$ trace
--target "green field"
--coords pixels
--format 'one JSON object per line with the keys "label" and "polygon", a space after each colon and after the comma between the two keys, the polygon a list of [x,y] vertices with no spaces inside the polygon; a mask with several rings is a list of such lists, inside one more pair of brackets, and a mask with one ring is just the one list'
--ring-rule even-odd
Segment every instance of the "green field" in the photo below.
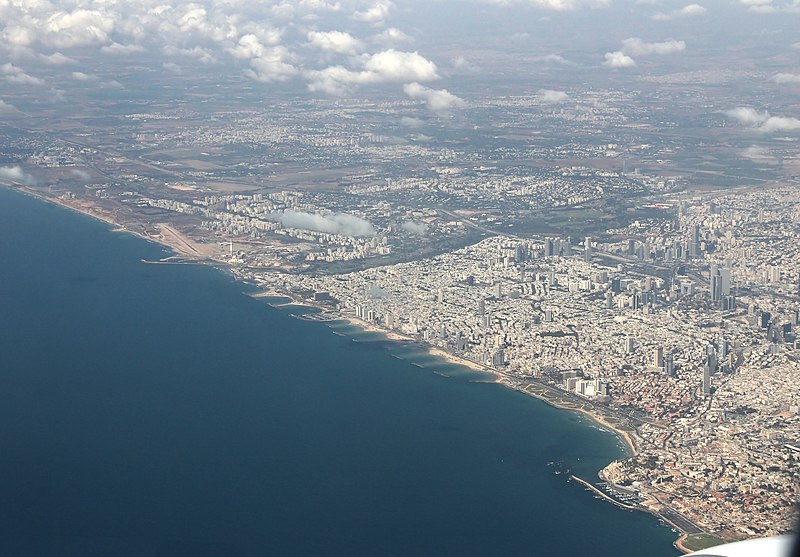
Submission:
{"label": "green field", "polygon": [[689,534],[682,543],[683,546],[693,552],[716,546],[724,543],[724,541],[709,534],[702,533],[700,534]]}

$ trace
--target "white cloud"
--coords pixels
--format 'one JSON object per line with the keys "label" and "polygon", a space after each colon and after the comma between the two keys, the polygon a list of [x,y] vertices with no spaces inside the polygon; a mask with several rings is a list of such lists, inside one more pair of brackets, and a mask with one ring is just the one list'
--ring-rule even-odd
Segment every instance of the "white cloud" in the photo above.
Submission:
{"label": "white cloud", "polygon": [[320,32],[313,31],[306,34],[310,45],[322,51],[331,52],[338,54],[354,55],[363,49],[363,44],[349,33],[338,31]]}
{"label": "white cloud", "polygon": [[54,52],[53,54],[47,55],[40,54],[39,57],[44,61],[49,64],[56,65],[61,65],[72,64],[77,62],[76,60],[63,54],[60,52]]}
{"label": "white cloud", "polygon": [[685,42],[673,40],[661,42],[647,42],[635,37],[622,40],[622,47],[621,51],[625,54],[633,56],[639,56],[653,54],[665,55],[684,51],[686,47]]}
{"label": "white cloud", "polygon": [[570,97],[566,92],[554,90],[544,89],[540,89],[537,94],[537,98],[541,101],[547,103],[558,103],[566,100]]}
{"label": "white cloud", "polygon": [[143,46],[135,44],[124,44],[113,42],[112,43],[101,47],[101,52],[113,55],[119,55],[140,52],[146,50]]}
{"label": "white cloud", "polygon": [[445,89],[437,90],[426,87],[415,82],[404,85],[403,90],[412,99],[424,101],[429,109],[433,112],[439,113],[446,112],[454,108],[464,107],[466,103],[460,98]]}
{"label": "white cloud", "polygon": [[18,112],[17,108],[11,104],[4,101],[0,99],[0,114],[8,114]]}
{"label": "white cloud", "polygon": [[[193,66],[195,61],[207,65],[233,63],[245,75],[262,82],[281,82],[303,77],[310,90],[340,93],[365,84],[427,82],[440,78],[435,64],[411,48],[398,46],[413,42],[413,38],[398,28],[384,25],[399,8],[390,0],[266,0],[259,2],[244,0],[216,0],[170,3],[159,0],[0,0],[0,60],[20,65],[16,60],[37,59],[52,65],[76,64],[75,70],[86,75],[101,74],[86,53],[90,50],[109,56],[126,56],[144,52],[143,58],[155,60],[165,73]],[[0,82],[42,86],[43,81],[20,70],[0,73]],[[344,21],[347,17],[355,30],[319,30],[323,21]],[[328,56],[318,56],[319,51],[349,57],[326,68]],[[335,14],[335,19],[321,19]]]}
{"label": "white cloud", "polygon": [[604,65],[613,68],[618,68],[631,67],[637,65],[634,59],[626,55],[620,51],[615,51],[613,52],[609,52],[605,54],[605,60]]}
{"label": "white cloud", "polygon": [[572,11],[581,8],[601,8],[611,5],[611,0],[485,0],[488,4],[507,5],[520,4],[527,5],[541,9],[553,11]]}
{"label": "white cloud", "polygon": [[282,213],[273,213],[273,217],[284,226],[288,228],[295,228],[320,232],[350,236],[374,236],[376,231],[373,225],[365,219],[345,213],[319,214],[290,211],[286,211]]}
{"label": "white cloud", "polygon": [[753,159],[760,159],[773,158],[770,152],[767,148],[759,146],[753,145],[744,149],[740,153],[742,157]]}
{"label": "white cloud", "polygon": [[738,107],[736,108],[723,111],[723,114],[738,121],[739,122],[745,125],[755,125],[766,121],[769,117],[769,113],[765,112],[761,113],[750,107]]}
{"label": "white cloud", "polygon": [[309,89],[336,95],[343,94],[355,86],[367,84],[386,83],[425,82],[438,79],[438,75],[436,65],[416,52],[406,52],[391,49],[370,55],[363,55],[360,59],[361,68],[357,70],[352,70],[339,65],[326,68],[322,70],[313,70],[306,73],[309,82]]}
{"label": "white cloud", "polygon": [[356,20],[377,25],[385,22],[389,17],[391,12],[396,6],[389,0],[378,0],[365,10],[357,11],[351,17]]}
{"label": "white cloud", "polygon": [[32,185],[36,183],[35,178],[22,170],[20,166],[4,166],[0,168],[0,179],[3,180],[19,184],[28,185]]}
{"label": "white cloud", "polygon": [[64,48],[101,44],[105,44],[109,39],[108,34],[114,29],[114,18],[97,10],[78,9],[71,12],[59,11],[51,15],[46,21],[43,27],[45,34],[45,42],[55,47]]}
{"label": "white cloud", "polygon": [[[299,74],[299,70],[292,64],[292,55],[285,46],[272,46],[281,37],[271,32],[258,37],[254,34],[248,34],[241,37],[236,45],[228,51],[236,58],[250,61],[250,69],[244,73],[253,79],[262,82],[268,82],[285,81]],[[261,40],[267,40],[270,44],[264,44]]]}
{"label": "white cloud", "polygon": [[364,68],[368,71],[376,74],[380,81],[391,82],[417,81],[422,82],[434,80],[438,78],[436,65],[422,56],[417,52],[406,52],[390,49],[372,55],[364,62]]}
{"label": "white cloud", "polygon": [[690,17],[703,15],[707,13],[707,9],[701,5],[695,3],[685,6],[677,11],[676,14],[682,17]]}
{"label": "white cloud", "polygon": [[247,71],[246,75],[260,82],[267,82],[286,81],[299,74],[299,70],[293,65],[286,60],[289,58],[289,51],[284,47],[271,47],[258,57],[250,60],[250,64],[252,69]]}
{"label": "white cloud", "polygon": [[792,117],[783,117],[771,116],[762,124],[758,127],[758,131],[764,133],[796,131],[800,130],[800,119]]}
{"label": "white cloud", "polygon": [[782,3],[779,1],[775,2],[772,0],[739,0],[739,3],[747,7],[749,12],[761,14],[784,13],[796,13],[800,12],[800,3],[796,0],[787,0]]}
{"label": "white cloud", "polygon": [[706,14],[708,10],[700,4],[693,3],[668,13],[659,12],[652,16],[652,19],[662,21],[667,21],[679,18],[699,17]]}
{"label": "white cloud", "polygon": [[777,73],[772,79],[775,83],[782,84],[800,84],[800,74],[784,73]]}
{"label": "white cloud", "polygon": [[418,118],[405,116],[400,119],[400,125],[411,128],[416,128],[420,127],[424,125],[424,121]]}
{"label": "white cloud", "polygon": [[71,73],[72,78],[78,81],[93,81],[98,79],[97,76],[76,71]]}
{"label": "white cloud", "polygon": [[26,73],[18,67],[10,63],[7,63],[0,66],[0,74],[4,75],[7,82],[12,84],[38,86],[44,85],[44,80],[30,75]]}
{"label": "white cloud", "polygon": [[800,130],[800,119],[792,117],[772,116],[767,112],[759,112],[749,107],[739,107],[724,111],[723,114],[736,120],[741,124],[753,127],[757,131],[763,133],[788,132]]}
{"label": "white cloud", "polygon": [[401,224],[401,228],[405,231],[415,235],[424,235],[427,229],[427,227],[425,223],[416,222],[412,221],[405,221]]}
{"label": "white cloud", "polygon": [[554,64],[567,65],[572,64],[566,59],[562,55],[552,54],[548,54],[543,56],[535,57],[534,60],[543,62],[547,64]]}
{"label": "white cloud", "polygon": [[390,46],[413,42],[413,38],[395,27],[391,27],[378,34],[373,36],[371,40],[376,43]]}

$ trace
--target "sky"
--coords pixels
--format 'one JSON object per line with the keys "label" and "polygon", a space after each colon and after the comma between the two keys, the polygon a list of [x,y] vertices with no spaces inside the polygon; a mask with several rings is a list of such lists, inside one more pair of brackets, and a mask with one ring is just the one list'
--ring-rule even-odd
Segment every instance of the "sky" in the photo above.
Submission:
{"label": "sky", "polygon": [[[132,76],[142,64],[166,76],[196,73],[244,78],[269,92],[301,92],[322,98],[360,96],[379,89],[416,101],[435,113],[447,113],[469,105],[470,88],[550,72],[553,76],[551,84],[530,80],[544,101],[559,102],[567,98],[564,88],[590,74],[596,79],[634,80],[637,76],[679,71],[745,67],[764,72],[766,82],[779,94],[797,94],[800,75],[800,0],[732,0],[728,1],[606,0],[311,0],[289,1],[215,0],[165,3],[161,0],[0,0],[0,116],[16,109],[7,97],[39,91],[56,100],[63,99],[63,88],[122,89],[133,86]],[[779,125],[758,106],[763,117],[758,125]]]}

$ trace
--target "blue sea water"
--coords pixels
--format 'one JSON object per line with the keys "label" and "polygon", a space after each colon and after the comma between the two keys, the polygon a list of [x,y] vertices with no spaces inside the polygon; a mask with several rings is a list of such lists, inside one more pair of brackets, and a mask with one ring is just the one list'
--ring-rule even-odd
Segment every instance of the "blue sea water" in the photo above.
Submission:
{"label": "blue sea water", "polygon": [[303,321],[241,293],[245,288],[217,269],[194,266],[146,265],[140,260],[164,257],[164,248],[109,229],[105,224],[12,191],[0,189],[0,555],[106,556],[475,555],[675,556],[674,533],[647,514],[622,510],[595,498],[557,472],[569,468],[587,477],[624,451],[616,438],[582,418],[496,385],[474,382],[482,376],[347,327]]}

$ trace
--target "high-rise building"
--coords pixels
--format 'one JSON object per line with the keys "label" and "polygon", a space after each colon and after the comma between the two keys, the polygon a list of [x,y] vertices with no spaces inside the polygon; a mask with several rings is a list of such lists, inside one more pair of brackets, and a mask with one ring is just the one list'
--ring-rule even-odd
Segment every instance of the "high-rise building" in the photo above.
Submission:
{"label": "high-rise building", "polygon": [[664,368],[664,350],[662,346],[659,346],[654,349],[653,356],[653,366],[660,368]]}
{"label": "high-rise building", "polygon": [[731,269],[727,267],[722,267],[719,271],[721,279],[721,290],[722,296],[727,296],[731,294],[732,278],[732,274]]}
{"label": "high-rise building", "polygon": [[635,346],[633,337],[627,337],[625,341],[625,350],[627,354],[632,354],[635,350]]}
{"label": "high-rise building", "polygon": [[554,255],[554,242],[552,238],[546,238],[544,245],[544,254],[547,258]]}
{"label": "high-rise building", "polygon": [[718,343],[718,357],[719,361],[723,361],[727,357],[729,349],[727,339],[723,336],[721,336]]}
{"label": "high-rise building", "polygon": [[504,352],[503,348],[498,348],[492,355],[491,362],[492,360],[492,366],[497,367],[502,367],[505,363]]}
{"label": "high-rise building", "polygon": [[482,318],[485,314],[485,301],[482,297],[478,302],[478,315]]}
{"label": "high-rise building", "polygon": [[669,352],[664,357],[664,374],[670,377],[675,377],[675,369],[673,353]]}
{"label": "high-rise building", "polygon": [[702,396],[706,397],[710,396],[711,388],[711,373],[709,368],[706,364],[703,371],[702,388]]}
{"label": "high-rise building", "polygon": [[591,261],[592,250],[591,243],[591,238],[587,236],[585,239],[584,246],[584,259],[587,263]]}

